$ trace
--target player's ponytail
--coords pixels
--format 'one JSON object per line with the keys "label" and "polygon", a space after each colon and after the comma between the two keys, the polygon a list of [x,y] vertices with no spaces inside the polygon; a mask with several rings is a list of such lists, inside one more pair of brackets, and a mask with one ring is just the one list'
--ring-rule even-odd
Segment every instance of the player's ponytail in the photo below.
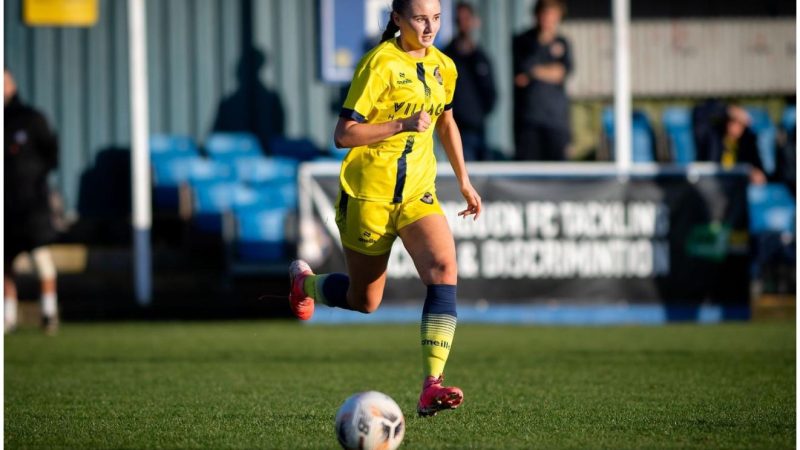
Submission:
{"label": "player's ponytail", "polygon": [[386,28],[381,37],[381,42],[383,42],[394,38],[396,34],[400,29],[398,25],[394,22],[393,17],[394,13],[401,15],[407,11],[410,6],[412,0],[392,0],[392,10],[390,13],[388,22]]}
{"label": "player's ponytail", "polygon": [[390,14],[389,20],[386,28],[381,37],[381,43],[394,38],[396,34],[399,30],[399,26],[395,24]]}

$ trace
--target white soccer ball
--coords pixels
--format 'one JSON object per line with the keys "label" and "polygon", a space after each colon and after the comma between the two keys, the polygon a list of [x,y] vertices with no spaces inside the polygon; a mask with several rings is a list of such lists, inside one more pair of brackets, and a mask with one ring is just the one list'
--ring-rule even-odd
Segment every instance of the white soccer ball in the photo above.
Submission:
{"label": "white soccer ball", "polygon": [[404,417],[401,410],[395,401],[385,394],[374,391],[369,391],[356,394],[348,398],[338,410],[335,421],[336,433],[339,443],[346,449],[374,450],[372,449],[391,450],[396,449],[400,444],[404,436],[405,426]]}

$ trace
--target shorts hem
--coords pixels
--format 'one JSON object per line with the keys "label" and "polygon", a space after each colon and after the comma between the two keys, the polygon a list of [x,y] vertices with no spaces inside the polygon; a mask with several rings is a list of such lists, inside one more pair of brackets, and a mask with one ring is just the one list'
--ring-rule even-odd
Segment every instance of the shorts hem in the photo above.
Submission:
{"label": "shorts hem", "polygon": [[415,217],[411,220],[406,223],[402,224],[398,223],[397,230],[398,232],[408,226],[426,217],[433,215],[438,215],[446,217],[443,211],[439,210],[435,210]]}
{"label": "shorts hem", "polygon": [[389,250],[382,252],[372,252],[366,251],[362,248],[357,248],[342,241],[342,245],[348,249],[367,256],[382,256],[391,253],[391,246]]}

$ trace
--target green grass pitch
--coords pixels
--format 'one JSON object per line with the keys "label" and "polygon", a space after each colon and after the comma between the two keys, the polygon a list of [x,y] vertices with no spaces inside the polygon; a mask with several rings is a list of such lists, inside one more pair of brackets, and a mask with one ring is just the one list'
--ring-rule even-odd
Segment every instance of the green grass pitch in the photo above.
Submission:
{"label": "green grass pitch", "polygon": [[537,327],[464,324],[458,328],[447,372],[449,382],[464,388],[464,406],[424,420],[414,414],[420,381],[420,354],[417,325],[308,326],[280,321],[209,323],[66,324],[56,338],[45,337],[35,330],[23,330],[5,338],[5,448],[337,448],[332,419],[344,398],[362,390],[379,390],[395,398],[406,414],[407,432],[402,448],[641,449],[793,448],[795,444],[795,324],[674,325],[654,327]]}

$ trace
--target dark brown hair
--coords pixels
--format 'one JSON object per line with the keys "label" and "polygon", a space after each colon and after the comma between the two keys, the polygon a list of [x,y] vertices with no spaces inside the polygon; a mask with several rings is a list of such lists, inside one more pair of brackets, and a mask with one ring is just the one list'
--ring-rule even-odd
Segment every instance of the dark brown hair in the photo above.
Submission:
{"label": "dark brown hair", "polygon": [[567,9],[566,2],[563,0],[537,0],[532,10],[534,14],[537,18],[543,10],[547,8],[554,7],[560,9],[562,16],[566,15]]}
{"label": "dark brown hair", "polygon": [[383,33],[381,38],[381,42],[383,42],[392,39],[399,30],[399,26],[394,23],[393,17],[393,13],[402,14],[409,6],[411,0],[392,0],[392,10],[389,15],[389,19],[386,28]]}
{"label": "dark brown hair", "polygon": [[392,39],[395,35],[400,29],[398,25],[395,24],[392,17],[392,13],[402,14],[408,11],[410,5],[413,0],[392,0],[392,12],[390,13],[388,22],[386,28],[381,37],[381,42],[383,42]]}
{"label": "dark brown hair", "polygon": [[471,3],[464,1],[459,1],[455,6],[455,10],[457,11],[461,9],[465,9],[467,10],[474,15],[475,13],[474,7]]}

